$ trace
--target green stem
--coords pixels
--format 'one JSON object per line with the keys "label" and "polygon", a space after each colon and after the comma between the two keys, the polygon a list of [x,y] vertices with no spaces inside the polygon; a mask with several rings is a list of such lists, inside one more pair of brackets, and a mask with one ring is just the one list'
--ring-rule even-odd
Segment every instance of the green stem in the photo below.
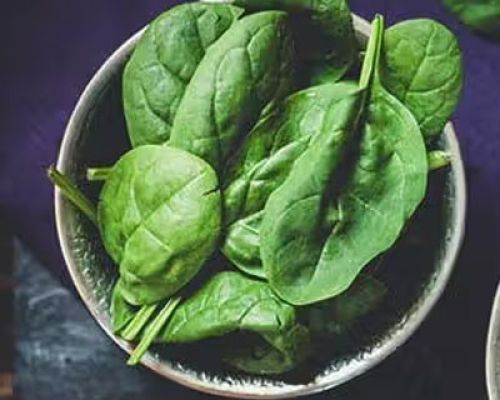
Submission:
{"label": "green stem", "polygon": [[372,31],[369,39],[363,64],[361,72],[359,85],[361,89],[367,89],[369,85],[376,66],[378,55],[379,50],[380,52],[381,40],[382,40],[384,24],[382,16],[377,14],[374,19],[372,23]]}
{"label": "green stem", "polygon": [[127,362],[127,365],[135,365],[140,362],[141,359],[155,339],[160,331],[165,325],[171,315],[179,303],[181,299],[179,298],[174,298],[169,300],[160,312],[156,317],[147,327],[145,333],[140,342],[134,350]]}
{"label": "green stem", "polygon": [[428,162],[428,169],[429,171],[433,171],[441,168],[448,165],[450,163],[451,159],[451,155],[449,152],[440,150],[436,150],[428,152],[427,156]]}
{"label": "green stem", "polygon": [[70,179],[60,172],[52,165],[47,170],[47,176],[56,187],[60,190],[64,197],[68,200],[97,226],[98,226],[96,207],[92,203]]}
{"label": "green stem", "polygon": [[87,180],[90,181],[105,181],[109,176],[112,170],[112,167],[93,167],[87,169]]}
{"label": "green stem", "polygon": [[140,310],[136,313],[130,323],[125,327],[120,335],[122,338],[128,341],[134,341],[143,328],[147,323],[157,308],[157,304],[153,304],[151,305],[146,305],[142,306]]}

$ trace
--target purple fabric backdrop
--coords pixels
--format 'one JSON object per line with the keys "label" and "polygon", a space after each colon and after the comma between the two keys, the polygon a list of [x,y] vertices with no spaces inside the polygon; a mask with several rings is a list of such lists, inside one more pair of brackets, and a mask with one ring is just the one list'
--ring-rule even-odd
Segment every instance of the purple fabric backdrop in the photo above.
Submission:
{"label": "purple fabric backdrop", "polygon": [[[2,4],[0,36],[0,217],[2,222],[8,224],[13,234],[18,235],[59,278],[65,279],[64,267],[56,239],[53,214],[52,188],[45,178],[43,168],[55,161],[63,130],[78,96],[95,71],[117,46],[159,12],[174,3],[168,0],[89,0],[83,1],[51,0],[39,1],[17,0]],[[463,100],[454,118],[468,172],[469,188],[468,228],[463,252],[450,286],[436,309],[419,333],[432,343],[433,349],[443,352],[443,366],[447,371],[447,378],[455,381],[444,398],[477,398],[483,391],[484,344],[489,311],[500,267],[500,208],[496,207],[500,199],[500,45],[488,42],[469,32],[447,13],[438,0],[350,0],[353,11],[369,19],[377,12],[384,13],[389,24],[402,19],[418,17],[432,17],[445,23],[458,35],[465,55],[466,81]]]}

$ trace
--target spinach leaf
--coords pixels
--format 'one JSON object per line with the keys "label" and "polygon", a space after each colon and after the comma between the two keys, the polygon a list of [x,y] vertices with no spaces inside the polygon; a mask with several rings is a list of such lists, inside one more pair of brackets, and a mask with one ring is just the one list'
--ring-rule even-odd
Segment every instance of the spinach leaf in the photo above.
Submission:
{"label": "spinach leaf", "polygon": [[126,153],[114,166],[102,189],[98,209],[98,218],[104,245],[115,262],[119,265],[123,296],[130,304],[151,304],[168,297],[182,287],[196,274],[215,247],[219,236],[221,215],[220,194],[217,188],[218,180],[214,170],[203,160],[180,149],[156,145],[144,145]]}
{"label": "spinach leaf", "polygon": [[387,287],[380,281],[368,275],[360,274],[356,279],[350,288],[335,298],[306,307],[300,309],[301,317],[307,321],[306,325],[310,330],[311,334],[317,336],[326,336],[343,334],[348,333],[349,329],[362,317],[377,308],[385,297],[387,292]]}
{"label": "spinach leaf", "polygon": [[229,348],[224,358],[224,361],[236,368],[245,372],[253,374],[283,374],[293,369],[304,360],[307,358],[311,350],[311,345],[309,332],[307,328],[300,324],[296,324],[290,329],[283,333],[275,334],[265,334],[261,337],[242,338],[239,342],[239,347]]}
{"label": "spinach leaf", "polygon": [[250,10],[283,10],[290,14],[293,35],[297,50],[298,64],[302,70],[300,75],[305,76],[306,84],[309,82],[316,83],[339,81],[356,59],[358,47],[355,36],[350,9],[346,0],[321,0],[317,1],[305,0],[235,0],[234,4],[238,5]]}
{"label": "spinach leaf", "polygon": [[332,83],[315,86],[293,94],[286,99],[282,105],[262,119],[245,139],[236,154],[230,161],[231,166],[226,175],[226,183],[224,191],[224,219],[226,223],[231,223],[239,218],[247,216],[263,209],[268,197],[287,177],[294,162],[308,146],[312,138],[316,136],[323,128],[329,110],[339,99],[356,91],[358,87],[355,82],[341,82],[336,84]]}
{"label": "spinach leaf", "polygon": [[[347,289],[365,265],[376,256],[390,248],[397,239],[406,222],[425,195],[427,170],[426,152],[421,133],[412,114],[381,86],[377,73],[372,86],[370,102],[354,168],[341,189],[336,180],[343,144],[349,141],[359,122],[359,111],[363,105],[362,91],[339,100],[338,105],[331,110],[335,120],[329,128],[314,138],[310,146],[297,161],[283,185],[271,194],[265,208],[261,231],[261,255],[265,271],[271,285],[281,298],[293,304],[308,304],[334,297]],[[374,66],[378,67],[378,56],[382,42],[382,20],[378,17],[374,23],[374,30],[368,48],[368,54],[375,52]],[[335,190],[340,190],[340,194],[335,196]]]}
{"label": "spinach leaf", "polygon": [[306,304],[326,299],[335,295],[335,284],[329,276],[335,259],[321,260],[321,255],[330,253],[321,249],[330,245],[329,235],[333,236],[333,226],[325,226],[324,216],[328,211],[328,199],[332,197],[334,187],[332,183],[338,178],[338,168],[343,160],[346,146],[357,129],[363,107],[363,91],[359,90],[350,95],[339,98],[327,117],[328,121],[319,135],[315,136],[310,146],[296,161],[290,173],[282,185],[271,194],[265,207],[261,230],[261,255],[266,275],[273,289],[285,300],[293,304]]}
{"label": "spinach leaf", "polygon": [[500,2],[497,0],[443,0],[444,3],[448,8],[452,12],[466,25],[472,29],[489,37],[495,40],[500,40]]}
{"label": "spinach leaf", "polygon": [[323,300],[337,294],[333,277],[329,272],[333,259],[322,261],[323,247],[329,247],[334,231],[335,221],[338,217],[330,218],[333,207],[329,203],[334,195],[339,179],[339,168],[344,161],[346,150],[349,143],[354,140],[363,115],[367,97],[367,90],[372,78],[376,58],[376,54],[383,31],[381,18],[377,17],[373,24],[373,32],[369,42],[359,86],[349,93],[342,92],[332,98],[332,102],[319,133],[313,137],[308,148],[295,162],[292,169],[282,185],[271,194],[265,206],[261,230],[261,255],[266,275],[272,287],[280,297],[293,304],[301,305]]}
{"label": "spinach leaf", "polygon": [[295,324],[295,308],[279,299],[265,282],[250,279],[237,272],[225,271],[217,274],[212,278],[196,293],[178,306],[170,322],[160,336],[159,340],[168,342],[179,343],[191,342],[212,337],[220,336],[240,330],[244,330],[262,334],[266,333],[275,334],[287,329]]}
{"label": "spinach leaf", "polygon": [[[294,367],[307,353],[308,333],[306,328],[297,324],[295,308],[280,300],[265,282],[250,279],[236,272],[226,271],[217,274],[210,280],[195,294],[177,307],[169,323],[157,339],[161,341],[179,343],[191,342],[236,332],[246,331],[256,334],[261,338],[254,337],[249,345],[227,355],[227,361],[245,371],[263,373],[281,373]],[[263,356],[251,358],[256,345]]]}
{"label": "spinach leaf", "polygon": [[114,334],[120,334],[123,330],[131,321],[134,317],[139,307],[127,303],[123,296],[121,292],[121,285],[119,279],[114,287],[112,294],[111,301],[111,306],[110,310],[111,318],[111,324]]}
{"label": "spinach leaf", "polygon": [[148,144],[160,144],[166,142],[169,138],[174,117],[187,85],[209,46],[217,40],[232,24],[242,14],[243,10],[234,6],[197,3],[190,3],[177,6],[162,14],[152,22],[139,42],[125,69],[123,77],[123,104],[129,135],[133,146]]}
{"label": "spinach leaf", "polygon": [[194,74],[177,111],[172,129],[170,144],[188,151],[204,159],[220,173],[227,158],[238,143],[257,121],[262,110],[288,93],[292,86],[292,45],[285,12],[270,11],[250,15],[234,23],[207,51]]}
{"label": "spinach leaf", "polygon": [[260,254],[260,228],[264,211],[260,211],[238,220],[231,224],[227,229],[222,249],[223,254],[238,268],[242,271],[250,275],[258,278],[265,279],[265,272],[263,269]]}
{"label": "spinach leaf", "polygon": [[463,68],[460,48],[454,34],[441,24],[435,21],[427,19],[416,19],[402,22],[391,27],[385,32],[381,72],[382,82],[386,89],[403,103],[414,115],[419,124],[423,135],[427,138],[440,134],[455,109],[460,97],[463,83]]}
{"label": "spinach leaf", "polygon": [[262,218],[262,211],[269,196],[276,188],[280,186],[288,175],[295,161],[309,145],[311,139],[323,129],[329,129],[324,126],[328,110],[337,102],[338,98],[357,90],[357,84],[352,82],[343,82],[335,84],[323,84],[306,89],[289,96],[281,106],[262,119],[246,138],[235,157],[231,161],[231,167],[227,175],[228,184],[224,191],[223,201],[225,232],[223,252],[234,264],[245,272],[260,277],[265,277],[260,258],[260,225]]}

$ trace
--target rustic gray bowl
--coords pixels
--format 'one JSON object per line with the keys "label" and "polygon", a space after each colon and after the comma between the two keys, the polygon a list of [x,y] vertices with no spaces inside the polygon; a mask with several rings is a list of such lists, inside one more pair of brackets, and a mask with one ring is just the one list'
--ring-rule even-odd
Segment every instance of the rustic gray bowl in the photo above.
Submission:
{"label": "rustic gray bowl", "polygon": [[499,284],[495,297],[491,313],[486,350],[486,377],[489,400],[500,400],[500,286]]}
{"label": "rustic gray bowl", "polygon": [[[401,243],[384,258],[383,279],[392,290],[388,300],[364,321],[362,334],[351,333],[348,340],[332,341],[324,352],[324,358],[318,361],[306,372],[280,378],[251,376],[223,368],[207,354],[189,355],[181,358],[164,350],[154,349],[143,358],[143,364],[164,377],[194,389],[222,396],[245,398],[277,399],[314,393],[334,387],[363,373],[383,360],[405,342],[414,332],[428,314],[446,286],[461,243],[464,227],[466,194],[463,168],[459,148],[452,125],[448,123],[440,145],[452,153],[452,166],[433,174],[428,197]],[[77,182],[88,195],[95,199],[99,188],[85,182],[85,168],[90,165],[111,165],[128,147],[121,104],[121,75],[123,67],[143,31],[141,31],[124,43],[104,64],[94,76],[81,96],[68,124],[59,154],[58,168]],[[80,295],[92,315],[111,338],[128,353],[131,349],[130,345],[113,334],[110,326],[109,305],[110,291],[116,275],[116,269],[104,253],[95,229],[56,190],[55,203],[57,228],[63,254],[71,276]],[[371,26],[365,21],[355,16],[355,25],[360,41],[366,41]]]}

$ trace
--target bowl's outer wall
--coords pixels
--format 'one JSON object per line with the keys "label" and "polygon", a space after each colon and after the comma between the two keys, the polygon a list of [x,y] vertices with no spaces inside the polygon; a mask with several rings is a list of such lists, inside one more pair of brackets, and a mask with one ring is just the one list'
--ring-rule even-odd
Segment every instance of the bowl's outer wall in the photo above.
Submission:
{"label": "bowl's outer wall", "polygon": [[[381,324],[380,332],[374,332],[369,343],[346,355],[309,378],[306,382],[244,376],[230,371],[213,373],[196,367],[168,359],[162,354],[148,353],[143,359],[143,364],[167,378],[194,389],[222,396],[245,398],[284,398],[314,393],[336,386],[361,374],[383,360],[406,341],[421,323],[438,299],[447,283],[460,247],[464,230],[466,194],[464,173],[458,145],[452,125],[448,123],[442,143],[452,154],[452,166],[443,178],[442,202],[438,215],[444,222],[444,229],[440,232],[431,262],[424,263],[418,282],[414,282],[412,296],[399,305],[389,326]],[[89,195],[97,195],[83,181],[84,168],[89,165],[105,165],[111,163],[128,148],[120,101],[110,104],[106,100],[110,98],[119,99],[121,95],[121,71],[143,30],[132,37],[113,54],[95,75],[83,93],[68,124],[60,150],[58,168],[80,183]],[[57,229],[64,257],[74,284],[90,312],[110,337],[127,352],[131,351],[129,344],[115,336],[111,331],[108,308],[110,291],[116,274],[115,268],[104,255],[97,236],[82,217],[63,198],[57,189],[55,199]],[[365,40],[370,31],[369,23],[355,16],[355,28],[361,40]],[[94,149],[88,144],[99,130],[99,149]],[[99,151],[113,143],[112,152],[102,156]],[[400,274],[397,279],[404,279],[404,274]]]}
{"label": "bowl's outer wall", "polygon": [[490,325],[489,326],[486,350],[486,377],[489,400],[499,400],[500,398],[499,390],[500,386],[500,286],[499,284],[495,297],[491,313]]}

